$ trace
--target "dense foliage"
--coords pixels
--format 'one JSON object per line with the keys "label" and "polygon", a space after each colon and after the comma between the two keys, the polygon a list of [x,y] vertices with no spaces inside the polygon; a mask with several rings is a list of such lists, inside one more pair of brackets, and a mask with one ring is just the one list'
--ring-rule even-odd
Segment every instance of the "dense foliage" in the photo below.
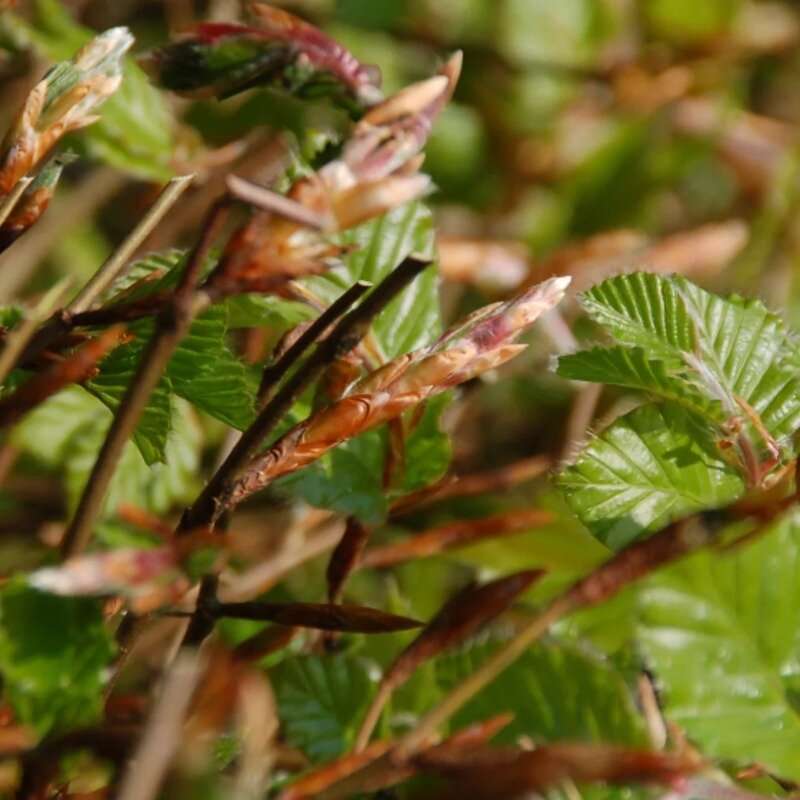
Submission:
{"label": "dense foliage", "polygon": [[0,76],[5,94],[0,165],[0,795],[19,798],[514,797],[676,797],[737,800],[796,794],[800,785],[800,502],[796,473],[800,404],[800,321],[797,317],[800,11],[789,0],[501,0],[309,0],[281,10],[258,2],[83,3],[31,0],[0,3]]}

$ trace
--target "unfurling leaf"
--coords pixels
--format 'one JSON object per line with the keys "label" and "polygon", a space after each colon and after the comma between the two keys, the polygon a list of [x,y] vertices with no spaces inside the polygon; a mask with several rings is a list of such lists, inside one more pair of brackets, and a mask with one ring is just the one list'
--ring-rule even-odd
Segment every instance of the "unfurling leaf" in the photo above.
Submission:
{"label": "unfurling leaf", "polygon": [[459,323],[428,347],[398,357],[356,382],[341,400],[322,409],[286,433],[264,454],[252,460],[241,477],[228,489],[218,510],[230,509],[254,492],[268,485],[278,477],[295,471],[319,458],[336,445],[398,417],[411,408],[514,357],[524,346],[513,343],[537,318],[560,301],[569,283],[569,278],[556,278],[539,285],[508,302],[489,307]]}
{"label": "unfurling leaf", "polygon": [[19,180],[35,167],[53,146],[64,134],[92,123],[97,119],[94,113],[119,86],[121,80],[122,58],[134,41],[126,28],[113,28],[99,35],[81,49],[70,62],[63,62],[52,67],[32,91],[19,115],[0,146],[0,194],[5,195],[11,192]]}
{"label": "unfurling leaf", "polygon": [[221,296],[247,291],[282,292],[290,279],[322,273],[332,258],[342,256],[350,249],[345,238],[338,242],[332,237],[425,195],[431,187],[430,178],[418,172],[421,163],[419,156],[433,124],[451,96],[460,73],[461,60],[458,54],[450,59],[438,76],[410,87],[377,106],[359,122],[338,158],[327,163],[315,173],[295,181],[285,197],[234,178],[228,181],[232,194],[261,209],[235,232],[224,249],[219,263],[208,280],[209,287]]}
{"label": "unfurling leaf", "polygon": [[73,557],[60,566],[43,568],[30,573],[27,579],[29,584],[40,591],[63,596],[86,596],[121,595],[127,599],[132,609],[138,613],[145,613],[180,598],[190,586],[188,580],[178,567],[174,547],[147,549],[120,548],[104,552]]}
{"label": "unfurling leaf", "polygon": [[800,424],[800,376],[792,363],[791,347],[780,319],[757,302],[734,297],[726,300],[710,294],[679,277],[636,272],[608,280],[579,297],[588,314],[608,331],[618,346],[561,357],[557,371],[567,378],[609,383],[644,392],[661,402],[648,404],[621,417],[601,433],[557,479],[568,503],[599,539],[615,549],[690,512],[719,507],[739,497],[746,487],[766,486],[796,450],[791,437]]}
{"label": "unfurling leaf", "polygon": [[381,100],[380,74],[376,67],[361,64],[349,51],[313,26],[285,11],[260,3],[251,3],[248,8],[257,26],[222,23],[204,23],[183,31],[181,40],[140,57],[139,63],[161,86],[188,97],[227,97],[256,86],[272,86],[302,97],[327,97],[359,117],[365,108]]}
{"label": "unfurling leaf", "polygon": [[384,612],[363,606],[334,604],[259,602],[241,602],[237,603],[220,603],[215,610],[216,615],[240,619],[269,621],[280,625],[312,628],[330,631],[372,633],[382,633],[419,627],[423,624],[416,620]]}

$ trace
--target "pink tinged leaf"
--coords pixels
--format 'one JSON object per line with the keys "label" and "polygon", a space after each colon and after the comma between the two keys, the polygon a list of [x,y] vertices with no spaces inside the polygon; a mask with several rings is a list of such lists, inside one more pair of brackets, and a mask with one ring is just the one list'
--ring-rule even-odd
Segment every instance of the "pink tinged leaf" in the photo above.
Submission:
{"label": "pink tinged leaf", "polygon": [[294,45],[305,55],[314,66],[329,72],[351,88],[358,99],[365,104],[374,104],[381,99],[379,70],[374,65],[364,65],[347,49],[318,29],[301,19],[281,9],[258,2],[250,2],[247,9],[268,37],[274,41]]}
{"label": "pink tinged leaf", "polygon": [[123,595],[134,603],[139,611],[149,610],[179,597],[188,589],[188,581],[177,568],[175,553],[171,547],[149,549],[139,549],[125,548],[71,558],[59,567],[45,568],[35,571],[28,576],[28,583],[36,589],[53,594],[67,596],[80,596]]}

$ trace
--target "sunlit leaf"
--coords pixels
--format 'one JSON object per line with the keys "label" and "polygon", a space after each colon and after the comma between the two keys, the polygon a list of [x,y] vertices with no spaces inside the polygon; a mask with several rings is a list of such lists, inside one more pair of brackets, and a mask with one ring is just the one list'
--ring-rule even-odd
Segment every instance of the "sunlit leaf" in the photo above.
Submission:
{"label": "sunlit leaf", "polygon": [[[588,314],[603,326],[619,344],[639,349],[629,353],[625,363],[619,351],[613,351],[604,357],[612,371],[607,382],[647,389],[658,395],[667,395],[696,408],[698,391],[709,401],[721,402],[729,415],[742,413],[736,398],[742,398],[755,410],[770,433],[778,440],[786,440],[800,424],[800,398],[797,373],[786,361],[788,353],[786,334],[780,319],[757,301],[744,301],[739,298],[723,299],[707,292],[682,278],[645,273],[634,273],[610,279],[584,293],[580,299]],[[645,360],[663,362],[663,366],[646,369]],[[686,386],[680,393],[673,382],[681,378]],[[718,419],[718,413],[710,414],[710,409],[703,413]]]}
{"label": "sunlit leaf", "polygon": [[653,576],[640,593],[639,642],[663,689],[662,697],[667,717],[676,721],[709,756],[736,760],[743,764],[756,761],[790,781],[800,779],[800,710],[790,690],[800,674],[800,529],[796,513],[791,515],[755,543],[726,553],[702,552]]}
{"label": "sunlit leaf", "polygon": [[619,550],[643,533],[656,530],[673,520],[693,511],[724,506],[744,491],[744,482],[739,473],[722,459],[712,434],[705,425],[675,404],[647,404],[629,412],[604,431],[583,450],[575,463],[562,471],[556,480],[568,504],[595,536],[612,549]]}

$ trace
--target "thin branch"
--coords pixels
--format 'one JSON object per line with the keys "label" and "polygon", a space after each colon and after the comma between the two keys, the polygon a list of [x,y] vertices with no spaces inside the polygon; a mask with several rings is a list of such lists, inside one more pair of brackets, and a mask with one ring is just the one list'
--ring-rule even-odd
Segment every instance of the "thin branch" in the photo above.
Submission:
{"label": "thin branch", "polygon": [[178,529],[179,533],[213,524],[218,514],[219,498],[223,496],[229,484],[259,450],[278,424],[303,392],[337,358],[355,347],[380,312],[421,272],[431,264],[430,260],[412,254],[393,270],[365,299],[361,304],[342,319],[308,359],[281,387],[234,446],[228,456],[212,477],[193,505],[185,512]]}
{"label": "thin branch", "polygon": [[69,307],[69,311],[75,313],[87,310],[118,276],[130,258],[191,183],[195,175],[190,174],[176,177],[169,181],[155,202],[125,239],[111,254],[73,300]]}
{"label": "thin branch", "polygon": [[257,400],[258,404],[263,406],[278,382],[287,375],[291,368],[309,347],[323,335],[334,321],[340,317],[370,288],[371,284],[365,281],[358,281],[346,291],[316,318],[275,363],[267,366],[263,372]]}
{"label": "thin branch", "polygon": [[156,329],[140,359],[133,377],[101,447],[75,514],[64,536],[61,551],[64,558],[85,550],[95,522],[101,512],[106,493],[124,446],[133,433],[140,418],[173,353],[197,314],[209,302],[206,296],[192,297],[199,279],[203,262],[225,220],[229,204],[225,198],[213,206],[203,227],[203,231],[189,258],[185,269],[168,305],[158,317]]}
{"label": "thin branch", "polygon": [[136,752],[127,769],[117,796],[118,800],[155,800],[171,762],[181,743],[181,734],[194,692],[202,676],[204,661],[197,651],[186,651],[179,654],[170,667]]}

